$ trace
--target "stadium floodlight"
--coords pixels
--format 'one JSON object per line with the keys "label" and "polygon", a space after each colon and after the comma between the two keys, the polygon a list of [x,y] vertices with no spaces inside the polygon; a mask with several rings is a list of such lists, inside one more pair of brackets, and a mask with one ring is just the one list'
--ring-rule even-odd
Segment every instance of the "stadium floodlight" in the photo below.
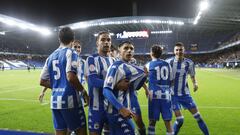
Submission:
{"label": "stadium floodlight", "polygon": [[205,1],[201,1],[199,7],[200,5],[200,11],[205,11],[207,8],[208,10],[209,4],[207,0],[203,0]]}
{"label": "stadium floodlight", "polygon": [[208,1],[206,0],[202,0],[204,1],[201,1],[199,5],[199,9],[198,13],[193,22],[194,25],[196,25],[201,17],[203,12],[204,11],[208,9],[209,5]]}
{"label": "stadium floodlight", "polygon": [[14,26],[18,27],[22,29],[28,29],[41,33],[43,35],[50,35],[52,32],[47,28],[38,26],[28,22],[22,21],[22,20],[11,17],[4,15],[0,14],[0,22],[1,22],[8,25],[13,26]]}

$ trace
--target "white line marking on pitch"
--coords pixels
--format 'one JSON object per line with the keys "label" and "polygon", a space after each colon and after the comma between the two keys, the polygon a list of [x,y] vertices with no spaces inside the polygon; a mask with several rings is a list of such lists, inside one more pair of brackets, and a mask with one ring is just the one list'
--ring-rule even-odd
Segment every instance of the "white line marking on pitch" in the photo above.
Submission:
{"label": "white line marking on pitch", "polygon": [[13,92],[27,90],[33,90],[39,87],[27,87],[29,88],[24,88],[20,89],[12,90],[1,91],[0,94],[5,93]]}
{"label": "white line marking on pitch", "polygon": [[[240,109],[240,107],[228,106],[198,106],[198,108],[202,108],[213,109]],[[142,107],[146,107],[149,105],[139,105]]]}
{"label": "white line marking on pitch", "polygon": [[[23,99],[9,98],[0,98],[0,100],[5,101],[18,101],[31,102],[39,102],[39,100]],[[46,105],[50,103],[48,102],[45,102],[41,103],[41,105]]]}

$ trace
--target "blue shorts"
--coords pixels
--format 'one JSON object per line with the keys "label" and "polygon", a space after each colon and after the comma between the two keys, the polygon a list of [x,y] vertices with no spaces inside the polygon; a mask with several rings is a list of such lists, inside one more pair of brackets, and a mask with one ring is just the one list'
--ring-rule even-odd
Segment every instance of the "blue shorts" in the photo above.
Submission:
{"label": "blue shorts", "polygon": [[52,109],[53,120],[54,124],[54,128],[57,130],[63,130],[70,129],[68,130],[73,131],[79,128],[84,128],[86,125],[86,120],[85,113],[83,107],[79,108],[67,109]]}
{"label": "blue shorts", "polygon": [[172,113],[171,102],[170,100],[162,99],[153,99],[148,101],[148,108],[149,114],[148,112],[149,120],[154,120],[158,121],[160,117],[160,113],[161,113],[162,119],[165,120],[171,120],[172,118]]}
{"label": "blue shorts", "polygon": [[181,106],[185,109],[189,109],[196,108],[196,105],[194,101],[191,96],[187,95],[185,96],[172,96],[172,107],[174,111],[182,109],[181,108]]}
{"label": "blue shorts", "polygon": [[90,132],[96,132],[100,134],[101,134],[104,124],[107,124],[108,123],[106,115],[106,112],[104,110],[100,111],[96,111],[89,108],[88,117],[88,128]]}
{"label": "blue shorts", "polygon": [[110,135],[135,135],[134,126],[133,121],[132,123],[132,119],[125,119],[119,114],[107,114],[107,116],[109,123]]}
{"label": "blue shorts", "polygon": [[131,109],[132,112],[139,116],[141,116],[141,110],[138,100],[136,91],[132,91],[130,94]]}

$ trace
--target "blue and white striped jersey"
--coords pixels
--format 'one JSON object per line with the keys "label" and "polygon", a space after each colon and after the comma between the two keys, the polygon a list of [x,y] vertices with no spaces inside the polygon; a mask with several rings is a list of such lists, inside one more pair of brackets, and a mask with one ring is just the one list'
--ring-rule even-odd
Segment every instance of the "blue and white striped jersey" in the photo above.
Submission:
{"label": "blue and white striped jersey", "polygon": [[[93,54],[93,55],[88,57],[86,61],[86,75],[89,80],[89,76],[93,75],[97,75],[98,78],[104,81],[106,76],[108,67],[114,62],[113,58],[111,57],[105,57],[101,56],[98,54]],[[94,110],[104,110],[104,104],[103,87],[103,82],[101,87],[97,87],[88,82],[88,89],[90,98],[90,102],[89,107],[93,109]],[[97,83],[99,82],[94,82]]]}
{"label": "blue and white striped jersey", "polygon": [[83,59],[79,56],[78,59],[78,63],[79,65],[77,69],[78,77],[79,80],[82,85],[85,84],[86,80],[85,79],[85,60]]}
{"label": "blue and white striped jersey", "polygon": [[193,61],[189,59],[185,58],[181,61],[179,61],[174,57],[167,59],[166,61],[171,65],[173,73],[174,82],[173,91],[173,95],[176,96],[180,96],[189,95],[190,93],[187,80],[187,75],[190,74],[190,76],[195,76],[195,67]]}
{"label": "blue and white striped jersey", "polygon": [[51,103],[51,109],[60,109],[77,108],[83,105],[81,103],[79,100],[79,96],[78,91],[74,89],[67,79],[67,74],[68,72],[72,72],[77,73],[77,57],[78,57],[77,53],[73,50],[69,48],[61,46],[50,55],[46,61],[45,65],[43,68],[41,75],[41,79],[50,79],[50,83],[52,88]]}
{"label": "blue and white striped jersey", "polygon": [[[138,67],[128,63],[118,60],[112,64],[108,70],[106,78],[104,82],[104,89],[106,88],[111,90],[114,95],[119,103],[123,105],[124,107],[128,107],[130,110],[130,101],[129,92],[133,90],[136,90],[141,88],[146,79],[146,76],[143,69],[141,69]],[[128,79],[130,82],[130,86],[128,91],[124,91],[116,90],[114,88],[117,83],[123,79]],[[106,108],[108,113],[118,113],[118,111],[112,104],[108,103]]]}
{"label": "blue and white striped jersey", "polygon": [[165,61],[160,59],[153,59],[153,60],[146,64],[146,67],[149,73],[148,72],[149,80],[149,90],[153,92],[153,99],[170,99],[170,95],[171,91],[170,86],[171,88],[171,82],[173,79],[172,69],[170,65]]}

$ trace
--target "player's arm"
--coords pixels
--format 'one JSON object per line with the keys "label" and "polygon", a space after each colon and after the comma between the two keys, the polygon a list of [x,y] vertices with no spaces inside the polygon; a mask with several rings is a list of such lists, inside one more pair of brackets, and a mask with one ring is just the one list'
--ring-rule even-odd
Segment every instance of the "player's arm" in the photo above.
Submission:
{"label": "player's arm", "polygon": [[108,101],[115,107],[124,118],[133,117],[135,116],[130,110],[126,108],[117,100],[112,91],[113,91],[113,90],[107,87],[104,87],[103,92],[103,94]]}
{"label": "player's arm", "polygon": [[94,60],[94,58],[90,56],[91,57],[88,57],[86,64],[86,70],[88,70],[87,73],[87,80],[89,81],[87,81],[89,84],[90,85],[97,88],[102,88],[104,84],[104,80],[99,77],[96,70],[96,66]]}
{"label": "player's arm", "polygon": [[114,67],[113,69],[112,65],[108,70],[107,73],[106,78],[104,83],[103,94],[106,99],[119,111],[121,108],[125,108],[124,107],[117,99],[113,93],[113,92],[115,88],[114,86],[118,83],[121,77],[118,75],[118,71],[117,67]]}
{"label": "player's arm", "polygon": [[189,74],[190,74],[193,85],[194,92],[196,92],[198,89],[198,85],[197,81],[195,77],[195,66],[193,62],[191,62],[189,68]]}
{"label": "player's arm", "polygon": [[[152,94],[149,90],[147,86],[146,82],[145,82],[142,87],[144,88],[146,97],[152,97]],[[149,63],[147,63],[144,67],[144,71],[147,77],[149,74]]]}
{"label": "player's arm", "polygon": [[42,102],[43,102],[43,100],[45,93],[48,88],[47,87],[43,87],[41,92],[39,96],[39,101]]}
{"label": "player's arm", "polygon": [[142,86],[145,92],[146,97],[149,97],[150,96],[150,92],[148,88],[146,83],[144,83],[143,86]]}
{"label": "player's arm", "polygon": [[40,81],[40,85],[44,87],[49,88],[51,89],[50,80],[41,79]]}
{"label": "player's arm", "polygon": [[191,76],[191,78],[193,85],[194,91],[195,93],[198,89],[198,84],[196,80],[195,76]]}
{"label": "player's arm", "polygon": [[131,82],[127,79],[123,79],[121,80],[114,86],[114,90],[127,91],[129,87],[130,83]]}
{"label": "player's arm", "polygon": [[70,50],[68,50],[66,54],[67,59],[66,68],[67,79],[72,86],[73,86],[75,90],[82,92],[84,100],[86,105],[85,106],[89,104],[89,99],[88,95],[86,91],[80,82],[76,74],[77,73],[77,69],[78,65],[77,58],[78,57],[76,53],[75,53]]}
{"label": "player's arm", "polygon": [[40,85],[47,88],[51,88],[50,80],[48,79],[50,79],[49,76],[48,65],[47,67],[48,63],[48,59],[47,59],[43,68],[41,72],[40,79]]}
{"label": "player's arm", "polygon": [[73,72],[68,72],[67,75],[67,79],[74,88],[79,91],[82,92],[85,90],[81,83],[80,83],[78,78],[76,74]]}

